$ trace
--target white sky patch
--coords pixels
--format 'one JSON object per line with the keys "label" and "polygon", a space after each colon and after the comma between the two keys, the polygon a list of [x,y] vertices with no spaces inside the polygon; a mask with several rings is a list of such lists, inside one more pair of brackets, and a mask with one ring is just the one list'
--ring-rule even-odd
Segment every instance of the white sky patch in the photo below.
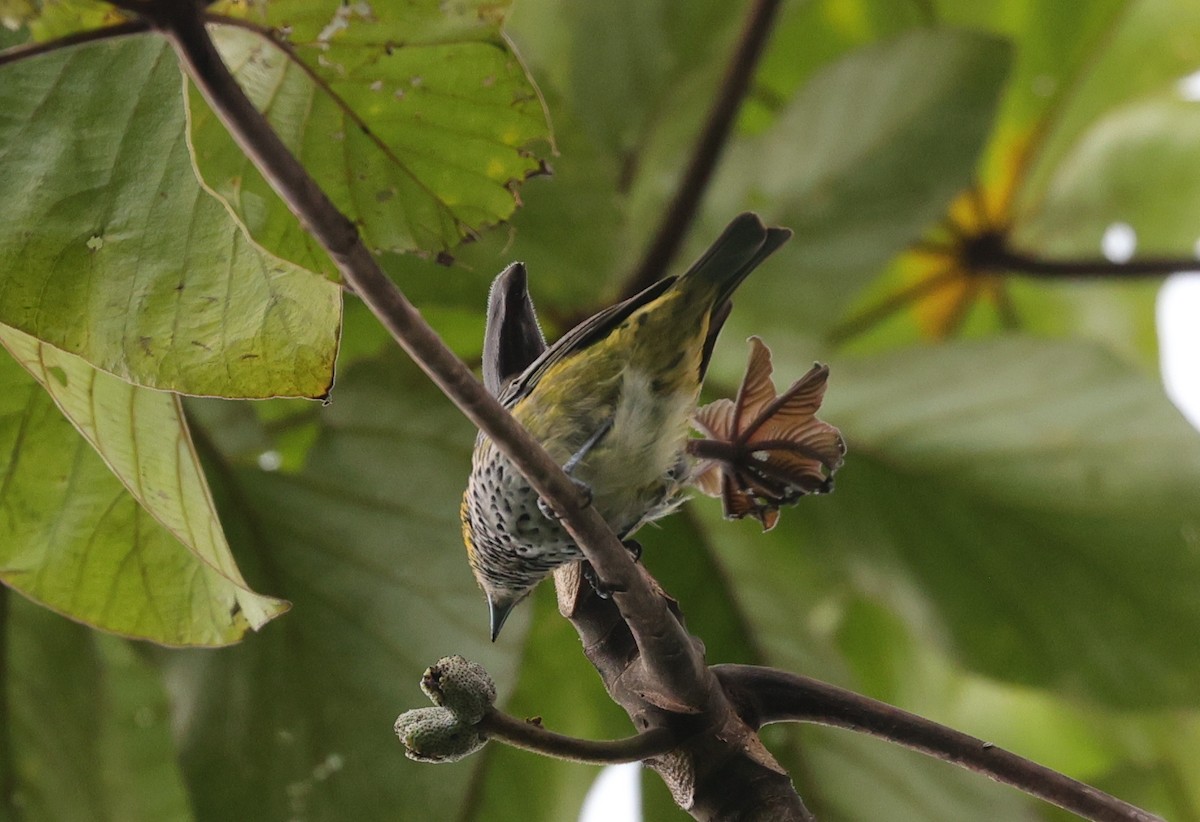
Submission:
{"label": "white sky patch", "polygon": [[279,451],[272,450],[268,450],[259,454],[257,458],[258,465],[261,470],[270,472],[279,470],[282,464],[282,456]]}
{"label": "white sky patch", "polygon": [[640,779],[641,767],[639,763],[605,766],[586,796],[578,822],[641,822],[641,790]]}
{"label": "white sky patch", "polygon": [[1200,272],[1174,274],[1167,279],[1159,292],[1157,300],[1157,318],[1162,376],[1167,394],[1193,426],[1200,430]]}
{"label": "white sky patch", "polygon": [[1182,99],[1189,102],[1200,102],[1200,70],[1184,77],[1177,81],[1176,86],[1177,92]]}
{"label": "white sky patch", "polygon": [[1133,256],[1136,250],[1137,240],[1136,232],[1128,223],[1116,222],[1106,228],[1101,241],[1101,249],[1105,258],[1114,263],[1124,263],[1129,261]]}

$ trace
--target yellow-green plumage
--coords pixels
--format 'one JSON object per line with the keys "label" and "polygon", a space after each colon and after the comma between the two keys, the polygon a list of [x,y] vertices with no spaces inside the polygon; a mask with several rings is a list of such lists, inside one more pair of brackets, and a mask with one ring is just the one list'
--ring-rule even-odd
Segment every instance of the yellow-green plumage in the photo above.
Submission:
{"label": "yellow-green plumage", "polygon": [[[559,463],[573,462],[570,475],[590,489],[594,506],[621,538],[627,537],[647,521],[667,513],[676,505],[691,468],[684,449],[713,338],[725,315],[730,294],[751,271],[791,234],[783,229],[766,229],[754,214],[737,217],[704,257],[680,278],[666,280],[580,324],[500,390],[500,399]],[[582,557],[562,526],[544,515],[530,486],[485,435],[479,437],[462,509],[464,537],[471,565],[491,604],[493,639],[509,610],[555,567]]]}

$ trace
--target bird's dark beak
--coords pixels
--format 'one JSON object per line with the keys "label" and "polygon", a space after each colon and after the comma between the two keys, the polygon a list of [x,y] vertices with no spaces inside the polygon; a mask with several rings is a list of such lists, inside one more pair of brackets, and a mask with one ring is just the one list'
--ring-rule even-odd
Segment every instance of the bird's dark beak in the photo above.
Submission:
{"label": "bird's dark beak", "polygon": [[509,615],[520,598],[502,599],[488,594],[487,598],[490,611],[491,638],[494,642]]}

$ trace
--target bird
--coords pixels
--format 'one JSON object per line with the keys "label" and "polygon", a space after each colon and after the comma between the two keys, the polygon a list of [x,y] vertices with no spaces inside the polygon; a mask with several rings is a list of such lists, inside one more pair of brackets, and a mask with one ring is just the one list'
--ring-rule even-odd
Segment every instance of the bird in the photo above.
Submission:
{"label": "bird", "polygon": [[[689,429],[716,338],[731,309],[730,297],[747,276],[792,235],[787,228],[766,227],[755,213],[743,213],[734,219],[711,246],[683,275],[668,277],[586,319],[548,347],[543,337],[528,293],[525,266],[515,262],[497,276],[490,292],[483,361],[484,385],[566,471],[613,530],[638,555],[641,549],[630,538],[642,525],[672,512],[682,501],[695,464],[686,449]],[[557,567],[583,559],[583,554],[546,503],[488,436],[479,432],[461,508],[462,531],[470,566],[487,599],[493,642],[515,606]]]}

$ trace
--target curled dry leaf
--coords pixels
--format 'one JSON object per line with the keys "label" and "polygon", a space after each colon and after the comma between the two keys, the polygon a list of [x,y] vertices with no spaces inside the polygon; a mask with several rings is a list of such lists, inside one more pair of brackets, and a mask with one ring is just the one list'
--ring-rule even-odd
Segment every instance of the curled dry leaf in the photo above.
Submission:
{"label": "curled dry leaf", "polygon": [[833,475],[842,466],[846,449],[839,430],[817,418],[829,373],[828,367],[818,364],[778,396],[773,382],[770,349],[757,337],[750,337],[751,353],[746,375],[735,400],[721,399],[699,409],[694,417],[694,425],[705,437],[689,441],[689,452],[702,460],[693,482],[702,493],[722,499],[726,518],[739,519],[753,514],[768,531],[776,525],[781,505],[794,503],[802,496],[832,491]]}

